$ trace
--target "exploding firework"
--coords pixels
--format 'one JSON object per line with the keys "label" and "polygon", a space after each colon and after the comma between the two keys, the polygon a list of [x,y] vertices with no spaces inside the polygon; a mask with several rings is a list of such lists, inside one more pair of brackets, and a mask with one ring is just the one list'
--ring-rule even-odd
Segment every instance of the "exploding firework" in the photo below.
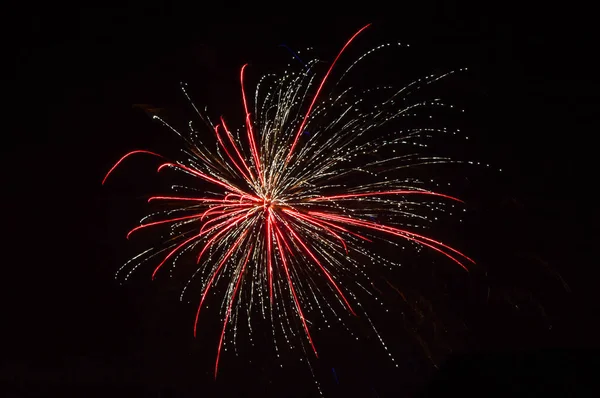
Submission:
{"label": "exploding firework", "polygon": [[145,154],[164,159],[157,171],[172,170],[186,175],[194,186],[180,187],[188,193],[152,197],[148,200],[172,204],[167,210],[146,216],[126,237],[148,228],[168,228],[170,233],[164,244],[145,251],[125,264],[117,274],[127,277],[141,264],[155,260],[152,278],[160,276],[165,267],[173,267],[184,252],[196,261],[181,297],[194,280],[202,286],[194,324],[195,335],[209,294],[219,286],[223,300],[220,306],[223,322],[216,353],[215,378],[228,327],[237,331],[238,323],[250,320],[256,311],[271,320],[274,336],[277,329],[287,335],[301,333],[300,340],[317,355],[318,351],[311,334],[311,319],[345,311],[351,317],[364,312],[355,290],[378,267],[392,268],[398,265],[373,248],[376,240],[398,246],[398,241],[433,251],[466,270],[473,260],[454,248],[421,232],[418,228],[429,225],[436,219],[430,213],[452,207],[460,199],[429,189],[425,182],[414,177],[412,171],[424,165],[454,163],[450,158],[423,155],[414,152],[414,146],[437,134],[451,133],[446,128],[414,127],[402,128],[402,118],[429,114],[434,109],[447,106],[439,100],[414,101],[414,93],[454,72],[419,78],[401,88],[385,86],[367,90],[343,87],[343,79],[360,61],[385,45],[377,47],[361,56],[333,81],[329,78],[343,52],[367,26],[351,37],[324,73],[318,73],[318,60],[301,62],[298,71],[264,76],[258,83],[253,103],[248,98],[244,82],[246,64],[240,70],[241,93],[245,123],[240,130],[231,129],[224,117],[212,120],[195,106],[183,84],[183,92],[209,133],[216,139],[216,148],[203,144],[190,122],[190,133],[185,134],[158,116],[154,117],[186,141],[185,159],[173,162],[154,152],[139,150],[126,154],[108,172],[103,183],[122,162],[133,154]]}

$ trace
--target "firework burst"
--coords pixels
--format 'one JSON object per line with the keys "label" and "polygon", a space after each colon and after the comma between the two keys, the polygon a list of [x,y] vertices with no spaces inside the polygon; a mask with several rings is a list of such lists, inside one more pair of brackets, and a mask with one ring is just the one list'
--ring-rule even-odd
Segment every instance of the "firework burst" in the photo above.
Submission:
{"label": "firework burst", "polygon": [[[340,74],[337,82],[330,82],[330,75],[346,49],[367,26],[350,38],[324,74],[317,73],[317,60],[309,61],[295,72],[263,76],[257,86],[252,110],[244,85],[246,64],[240,70],[241,93],[245,122],[242,130],[231,130],[223,116],[214,122],[195,106],[183,85],[182,90],[197,114],[216,140],[216,149],[203,144],[190,123],[191,133],[185,135],[158,116],[153,117],[183,138],[187,144],[185,160],[171,161],[154,152],[139,150],[126,154],[108,172],[103,183],[120,163],[133,154],[147,154],[163,159],[158,171],[172,170],[188,175],[191,184],[199,184],[206,193],[200,197],[191,185],[186,195],[153,196],[149,200],[173,204],[168,210],[150,215],[128,233],[128,237],[147,228],[169,227],[171,233],[164,245],[147,250],[124,265],[118,272],[127,278],[140,264],[152,260],[157,262],[151,278],[159,277],[165,267],[173,266],[184,252],[194,252],[195,264],[181,296],[193,280],[201,280],[202,289],[194,324],[195,336],[208,295],[219,283],[224,289],[221,309],[223,322],[217,349],[214,373],[216,378],[222,348],[230,325],[237,331],[237,323],[251,317],[253,305],[270,315],[275,336],[275,317],[284,333],[300,331],[302,341],[317,355],[317,345],[313,342],[310,319],[326,315],[322,308],[341,307],[352,317],[363,307],[353,290],[354,281],[369,277],[365,264],[395,267],[394,263],[370,248],[376,239],[395,244],[403,239],[416,247],[432,250],[466,270],[473,260],[446,244],[415,230],[419,225],[433,222],[427,213],[461,200],[429,189],[424,183],[404,173],[425,164],[452,163],[448,158],[423,156],[403,148],[422,139],[449,132],[444,128],[399,128],[398,123],[404,116],[412,116],[444,105],[439,100],[411,102],[414,93],[452,73],[428,76],[414,81],[399,89],[387,86],[369,90],[342,88],[341,81],[361,60],[384,45],[367,52]],[[204,187],[210,186],[219,191],[209,193]]]}

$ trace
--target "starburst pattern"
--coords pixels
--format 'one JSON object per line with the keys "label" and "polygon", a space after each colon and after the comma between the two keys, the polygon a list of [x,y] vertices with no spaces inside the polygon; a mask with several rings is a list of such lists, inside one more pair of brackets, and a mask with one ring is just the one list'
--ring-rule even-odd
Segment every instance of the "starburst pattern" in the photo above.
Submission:
{"label": "starburst pattern", "polygon": [[[201,280],[202,289],[194,325],[194,336],[209,294],[219,283],[224,289],[221,307],[223,323],[216,355],[215,378],[229,324],[237,334],[237,324],[247,317],[250,330],[253,304],[264,315],[269,312],[275,336],[275,316],[288,342],[288,333],[298,330],[304,335],[301,339],[317,354],[309,319],[318,316],[327,317],[322,307],[327,307],[336,315],[341,308],[353,317],[362,306],[353,290],[362,278],[368,279],[368,264],[389,267],[398,265],[370,248],[376,239],[396,245],[401,241],[437,252],[466,270],[473,260],[452,247],[417,231],[420,225],[432,223],[429,213],[461,201],[455,197],[428,189],[425,184],[407,173],[423,165],[454,162],[448,158],[425,156],[412,152],[414,144],[434,135],[448,133],[446,128],[400,128],[402,118],[428,112],[445,105],[438,100],[411,102],[414,92],[447,76],[452,72],[420,78],[399,89],[389,86],[368,90],[342,88],[342,79],[366,57],[387,45],[382,45],[362,55],[341,74],[337,82],[330,81],[333,70],[346,48],[368,25],[356,33],[345,45],[324,74],[317,73],[317,60],[309,61],[295,72],[264,76],[257,85],[252,113],[244,82],[246,64],[239,71],[245,124],[242,131],[232,131],[223,116],[215,123],[192,103],[184,84],[182,89],[193,108],[216,140],[216,149],[203,144],[190,122],[191,134],[183,134],[157,115],[153,117],[186,140],[185,160],[171,161],[154,152],[140,150],[127,153],[110,169],[103,183],[119,164],[133,154],[148,154],[165,160],[157,170],[171,170],[185,174],[205,192],[201,197],[191,186],[186,195],[154,196],[148,200],[173,204],[168,210],[152,214],[130,231],[127,237],[147,228],[170,227],[170,235],[163,245],[143,252],[122,267],[117,274],[126,273],[125,279],[143,262],[157,261],[151,278],[158,277],[166,266],[174,266],[181,255],[193,251],[196,265],[182,293],[182,298],[191,282]],[[208,192],[209,187],[217,188],[217,192]]]}

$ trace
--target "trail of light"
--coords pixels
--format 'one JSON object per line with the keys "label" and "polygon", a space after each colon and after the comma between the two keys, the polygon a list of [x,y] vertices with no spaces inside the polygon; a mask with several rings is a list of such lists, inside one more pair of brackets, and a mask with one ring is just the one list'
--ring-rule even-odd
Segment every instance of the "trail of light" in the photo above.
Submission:
{"label": "trail of light", "polygon": [[[245,174],[245,173],[232,156],[222,140],[220,135],[218,131],[220,126],[218,124],[214,129],[217,139],[219,143],[231,161],[241,174],[243,177],[249,180],[249,176]],[[225,126],[224,129],[226,129]]]}
{"label": "trail of light", "polygon": [[229,200],[232,201],[228,198],[233,197],[237,197],[238,199],[234,201],[237,202],[242,202],[246,199],[256,203],[263,203],[263,200],[256,197],[252,195],[243,194],[243,195],[236,193],[229,193],[225,196],[225,200]]}
{"label": "trail of light", "polygon": [[149,154],[163,159],[165,158],[161,155],[150,151],[144,150],[135,150],[126,154],[119,159],[111,168],[107,173],[103,179],[102,184],[103,186],[109,176],[125,159],[134,154],[141,153]]}
{"label": "trail of light", "polygon": [[172,167],[179,168],[188,172],[207,181],[212,182],[223,187],[234,191],[241,194],[247,194],[247,193],[238,188],[214,178],[207,175],[198,171],[183,165],[175,163],[164,163],[159,167],[157,171],[159,171],[165,167]]}
{"label": "trail of light", "polygon": [[148,203],[155,200],[164,200],[187,201],[195,201],[209,203],[220,203],[227,202],[235,203],[239,202],[225,199],[198,198],[183,197],[165,196],[153,196],[148,199]]}
{"label": "trail of light", "polygon": [[228,308],[225,317],[218,347],[216,359],[214,375],[215,379],[217,377],[220,355],[226,329],[227,323],[229,319],[231,312],[232,306],[234,301],[247,263],[253,250],[250,249],[245,259],[240,272],[238,276],[236,284],[228,305]]}
{"label": "trail of light", "polygon": [[362,28],[351,37],[343,47],[338,54],[331,65],[328,71],[322,80],[309,107],[297,132],[292,145],[289,151],[288,155],[286,159],[286,164],[288,163],[297,144],[299,138],[303,131],[305,125],[306,125],[309,116],[322,88],[336,63],[344,51],[349,45],[360,33],[371,25],[370,23]]}
{"label": "trail of light", "polygon": [[247,198],[254,202],[262,202],[264,201],[254,196],[246,194],[243,195],[241,195],[239,200],[240,202]]}
{"label": "trail of light", "polygon": [[270,206],[267,210],[267,227],[266,225],[267,233],[267,242],[268,270],[268,274],[269,292],[271,306],[273,303],[273,291],[272,268],[272,224],[273,222],[271,209]]}
{"label": "trail of light", "polygon": [[129,231],[126,237],[128,240],[132,233],[136,231],[147,227],[178,221],[187,219],[200,218],[202,214],[196,214],[188,216],[187,216],[158,221],[145,224],[141,225],[138,226]]}
{"label": "trail of light", "polygon": [[244,158],[241,154],[234,140],[233,136],[230,131],[227,127],[223,118],[224,117],[221,117],[221,121],[230,141],[231,144],[236,152],[237,155],[248,172],[251,177],[251,178],[248,179],[254,180],[254,176],[251,170],[247,164]]}
{"label": "trail of light", "polygon": [[404,302],[407,302],[407,300],[405,296],[402,291],[401,291],[396,287],[392,284],[386,279],[386,283],[400,295]]}
{"label": "trail of light", "polygon": [[476,262],[457,250],[436,240],[404,230],[371,222],[325,213],[312,211],[308,213],[325,218],[342,222],[353,225],[363,226],[371,229],[401,237],[405,239],[414,241],[419,243],[441,253],[459,265],[468,272],[468,269],[458,259],[436,247],[423,241],[428,241],[447,249],[459,255],[474,264]]}
{"label": "trail of light", "polygon": [[304,217],[302,213],[296,212],[298,211],[288,209],[284,209],[283,211],[293,217],[297,217],[311,225],[315,225],[319,226],[329,233],[337,239],[339,240],[345,251],[348,255],[348,250],[345,241],[336,233],[329,228],[318,221],[312,220],[308,217]]}
{"label": "trail of light", "polygon": [[[193,236],[185,241],[179,245],[168,254],[163,260],[155,269],[152,275],[152,279],[154,279],[157,272],[166,262],[172,255],[187,244],[196,239],[208,233],[218,227],[229,222],[235,222],[237,218],[233,218],[235,219],[227,220],[222,223],[216,225],[212,227],[207,230],[201,230],[199,234]],[[243,215],[238,218],[238,219],[242,219]]]}
{"label": "trail of light", "polygon": [[[197,262],[198,264],[202,256],[208,248],[216,239],[234,226],[236,222],[248,216],[244,214],[225,221],[217,225],[210,228],[206,231],[207,233],[224,224],[232,223],[226,227],[215,235],[208,241],[203,249],[199,254],[197,258]],[[239,211],[233,212],[231,214],[217,217],[213,220],[210,220],[207,224],[216,220],[224,218],[224,217],[239,213],[244,211],[243,209]]]}
{"label": "trail of light", "polygon": [[394,190],[390,191],[379,191],[370,192],[347,194],[336,195],[330,196],[321,196],[313,198],[308,199],[308,201],[321,201],[343,199],[350,199],[354,198],[363,197],[385,195],[405,195],[416,194],[429,195],[441,197],[464,203],[465,202],[455,197],[443,194],[430,191],[408,190]]}
{"label": "trail of light", "polygon": [[313,350],[316,357],[318,356],[316,349],[314,345],[303,314],[301,307],[291,280],[283,246],[280,241],[283,241],[287,247],[287,244],[284,238],[275,222],[274,227],[276,232],[275,235],[279,252],[282,259],[282,263],[291,292],[303,326],[310,344]]}
{"label": "trail of light", "polygon": [[[230,217],[241,213],[245,213],[246,214],[242,214],[237,218],[240,219],[249,217],[252,213],[256,211],[256,207],[253,207],[249,209],[232,210],[231,212],[220,215],[212,219],[207,221],[201,228],[202,232],[208,225],[224,218]],[[211,230],[213,229],[211,226]]]}
{"label": "trail of light", "polygon": [[323,266],[321,263],[300,237],[297,234],[293,229],[293,228],[286,223],[283,223],[285,227],[289,230],[291,234],[296,240],[304,249],[320,268],[325,275],[329,281],[334,287],[343,300],[348,309],[352,314],[356,316],[355,312],[345,296],[337,284],[333,279],[330,274]]}
{"label": "trail of light", "polygon": [[443,243],[422,235],[416,234],[416,233],[400,229],[363,220],[354,219],[347,217],[330,214],[326,213],[314,212],[308,212],[311,213],[318,213],[324,217],[335,218],[343,221],[345,220],[349,223],[353,223],[356,225],[361,225],[366,226],[373,229],[377,229],[384,232],[393,232],[399,234],[404,234],[412,236],[431,242],[447,249],[457,254],[474,264],[476,262],[459,251]]}
{"label": "trail of light", "polygon": [[252,206],[252,204],[250,203],[234,203],[230,204],[227,204],[223,205],[215,206],[206,210],[201,216],[201,220],[204,220],[204,218],[210,215],[215,214],[220,214],[227,213],[227,210],[219,210],[222,209],[226,209],[230,207],[234,207],[238,208],[239,207]]}
{"label": "trail of light", "polygon": [[176,247],[170,252],[167,255],[155,269],[153,273],[152,274],[152,280],[154,280],[155,276],[158,271],[171,256],[180,249],[194,240],[200,238],[203,234],[204,233],[200,233],[198,234],[193,236],[182,243]]}
{"label": "trail of light", "polygon": [[203,302],[216,276],[219,272],[223,266],[230,257],[233,252],[239,245],[242,240],[246,235],[248,231],[245,231],[236,241],[232,246],[226,253],[222,260],[219,264],[217,268],[212,274],[210,279],[205,288],[200,301],[197,311],[194,326],[194,338],[197,334],[197,325],[199,317]]}
{"label": "trail of light", "polygon": [[252,128],[252,123],[248,109],[244,86],[244,71],[248,64],[242,66],[240,73],[240,79],[242,95],[243,102],[244,108],[246,115],[246,123],[248,138],[252,154],[256,165],[258,177],[262,181],[264,186],[264,179],[262,175],[261,170],[260,162],[258,152],[256,145]]}
{"label": "trail of light", "polygon": [[359,234],[352,232],[347,229],[340,226],[323,220],[319,220],[306,214],[298,212],[299,211],[288,209],[283,209],[283,211],[296,217],[300,218],[309,223],[319,226],[328,232],[341,241],[346,253],[348,252],[346,245],[344,241],[341,237],[326,226],[327,225],[369,242],[373,242],[371,240]]}

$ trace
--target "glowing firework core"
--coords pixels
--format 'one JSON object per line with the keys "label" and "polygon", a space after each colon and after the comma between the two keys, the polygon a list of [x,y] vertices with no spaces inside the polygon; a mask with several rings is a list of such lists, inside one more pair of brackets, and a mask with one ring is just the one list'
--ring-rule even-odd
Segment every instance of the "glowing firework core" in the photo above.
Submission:
{"label": "glowing firework core", "polygon": [[272,200],[269,196],[263,198],[263,207],[264,205],[265,209],[267,208],[272,208],[275,204],[275,199]]}

